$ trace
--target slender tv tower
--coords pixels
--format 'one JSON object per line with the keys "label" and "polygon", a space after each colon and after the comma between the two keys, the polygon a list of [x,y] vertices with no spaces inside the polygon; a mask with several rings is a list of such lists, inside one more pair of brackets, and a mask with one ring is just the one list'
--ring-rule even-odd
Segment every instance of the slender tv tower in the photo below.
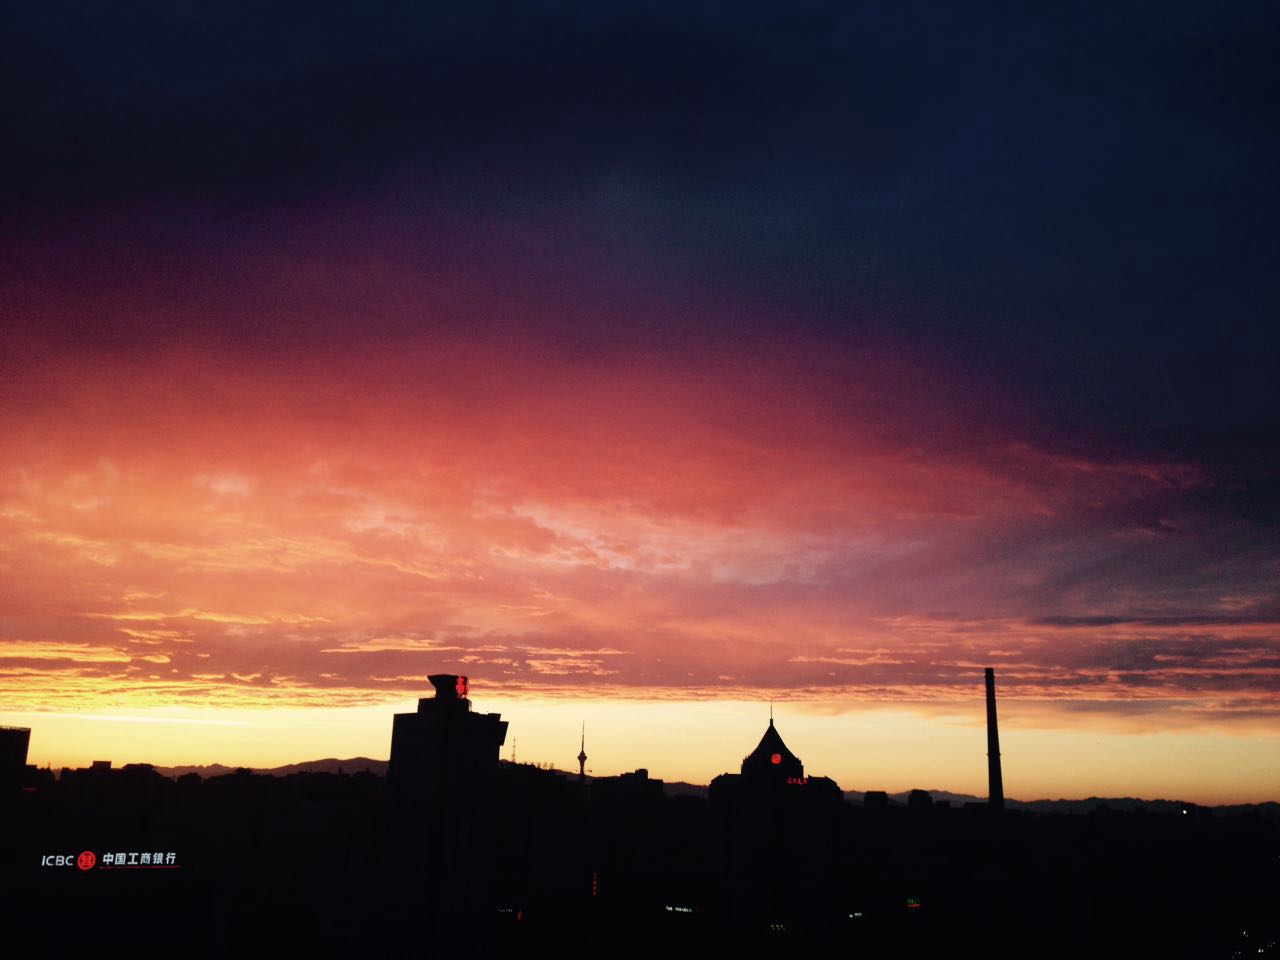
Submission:
{"label": "slender tv tower", "polygon": [[985,668],[987,724],[989,788],[988,806],[994,810],[1003,810],[1004,802],[998,732],[994,672],[994,668]]}
{"label": "slender tv tower", "polygon": [[581,741],[580,752],[577,758],[579,762],[580,768],[579,776],[580,782],[585,782],[585,764],[587,760],[587,755],[585,751],[585,723],[582,729],[582,737]]}

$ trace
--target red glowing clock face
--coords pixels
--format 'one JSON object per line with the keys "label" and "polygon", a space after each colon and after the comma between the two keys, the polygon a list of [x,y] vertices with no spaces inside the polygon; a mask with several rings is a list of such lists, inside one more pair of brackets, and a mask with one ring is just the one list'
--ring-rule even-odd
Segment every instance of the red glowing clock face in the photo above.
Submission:
{"label": "red glowing clock face", "polygon": [[774,765],[781,765],[781,757],[780,753],[775,753],[771,755],[771,763]]}
{"label": "red glowing clock face", "polygon": [[457,676],[455,689],[458,697],[463,698],[467,697],[469,688],[467,676]]}

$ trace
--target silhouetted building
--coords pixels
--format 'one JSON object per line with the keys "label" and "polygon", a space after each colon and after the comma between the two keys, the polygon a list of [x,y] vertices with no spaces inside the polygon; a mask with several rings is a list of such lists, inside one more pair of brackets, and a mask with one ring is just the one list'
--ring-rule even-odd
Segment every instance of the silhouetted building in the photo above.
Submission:
{"label": "silhouetted building", "polygon": [[881,790],[866,791],[864,795],[863,805],[865,810],[878,812],[883,811],[887,811],[889,806],[888,792]]}
{"label": "silhouetted building", "polygon": [[661,828],[666,802],[662,780],[651,778],[646,767],[615,776],[593,778],[590,784],[590,831],[591,843],[589,888],[593,904],[614,918],[611,922],[618,923],[622,916],[629,915],[637,919],[658,906],[662,855],[664,839]]}
{"label": "silhouetted building", "polygon": [[756,748],[743,759],[739,774],[722,774],[711,782],[708,793],[713,819],[719,822],[721,833],[718,860],[723,870],[721,916],[737,929],[816,928],[835,913],[833,905],[842,792],[831,778],[805,776],[802,761],[785,745],[772,719]]}
{"label": "silhouetted building", "polygon": [[650,778],[648,768],[639,768],[634,771],[620,774],[612,777],[593,778],[591,790],[593,802],[598,802],[601,797],[612,798],[622,796],[637,798],[641,797],[660,802],[665,796],[663,788],[664,781],[660,779]]}
{"label": "silhouetted building", "polygon": [[417,712],[394,715],[388,779],[392,803],[394,841],[406,878],[410,878],[401,892],[413,909],[435,914],[436,920],[454,919],[464,928],[467,922],[492,907],[487,870],[493,853],[495,786],[501,748],[509,725],[496,713],[472,713],[467,676],[439,674],[428,678],[436,690],[436,697],[419,699]]}
{"label": "silhouetted building", "polygon": [[579,755],[577,757],[579,764],[579,782],[585,782],[585,764],[588,758],[585,752],[585,725],[583,726],[582,735]]}
{"label": "silhouetted building", "polygon": [[26,765],[31,729],[5,726],[0,728],[0,788],[7,792],[16,789],[22,780]]}
{"label": "silhouetted building", "polygon": [[490,779],[497,768],[500,748],[505,740],[508,724],[496,713],[485,714],[471,713],[468,677],[454,675],[433,675],[428,678],[436,690],[435,698],[420,698],[417,712],[394,715],[388,781],[393,791],[399,795],[440,796]]}
{"label": "silhouetted building", "polygon": [[909,810],[918,811],[927,811],[932,809],[934,805],[933,797],[928,791],[921,789],[912,789],[908,795],[907,804]]}

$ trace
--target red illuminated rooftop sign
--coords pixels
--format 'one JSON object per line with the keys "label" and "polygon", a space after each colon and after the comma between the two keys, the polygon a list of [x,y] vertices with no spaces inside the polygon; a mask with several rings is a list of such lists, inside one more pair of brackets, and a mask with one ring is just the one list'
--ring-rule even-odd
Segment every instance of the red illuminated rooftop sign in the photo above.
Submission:
{"label": "red illuminated rooftop sign", "polygon": [[455,688],[458,698],[467,698],[469,689],[468,676],[457,676]]}

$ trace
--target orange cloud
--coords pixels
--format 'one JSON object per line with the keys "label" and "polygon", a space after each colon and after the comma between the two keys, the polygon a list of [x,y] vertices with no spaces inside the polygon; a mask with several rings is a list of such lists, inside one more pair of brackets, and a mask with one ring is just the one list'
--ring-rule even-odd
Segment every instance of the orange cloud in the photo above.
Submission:
{"label": "orange cloud", "polygon": [[997,662],[1004,695],[1029,702],[1168,703],[1174,719],[1188,697],[1226,717],[1243,701],[1252,715],[1280,683],[1274,582],[1226,547],[1233,530],[1194,506],[1212,480],[1193,464],[1083,458],[1014,435],[997,420],[966,421],[982,404],[947,407],[945,376],[879,352],[841,366],[785,349],[765,363],[757,355],[574,361],[527,344],[472,343],[454,339],[273,359],[179,350],[92,365],[67,359],[9,384],[0,424],[1,661],[6,699],[16,705],[131,703],[339,704],[381,702],[419,692],[429,671],[471,671],[497,690],[580,696],[728,696],[770,690],[867,701],[932,703],[971,696],[973,671]]}

